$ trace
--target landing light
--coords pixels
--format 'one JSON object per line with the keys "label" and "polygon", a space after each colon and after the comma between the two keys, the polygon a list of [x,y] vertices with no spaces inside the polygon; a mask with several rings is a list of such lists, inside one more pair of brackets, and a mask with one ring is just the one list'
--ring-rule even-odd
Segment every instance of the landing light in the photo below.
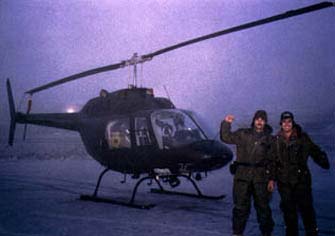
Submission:
{"label": "landing light", "polygon": [[66,112],[69,113],[74,113],[75,111],[75,109],[71,107],[67,108]]}
{"label": "landing light", "polygon": [[67,105],[66,105],[64,109],[66,113],[75,113],[80,111],[81,107],[80,105],[74,104],[69,104]]}

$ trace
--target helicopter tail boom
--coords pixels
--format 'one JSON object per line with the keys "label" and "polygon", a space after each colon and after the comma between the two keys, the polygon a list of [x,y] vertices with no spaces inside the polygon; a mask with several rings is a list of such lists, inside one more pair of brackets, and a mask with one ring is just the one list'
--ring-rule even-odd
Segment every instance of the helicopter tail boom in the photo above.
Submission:
{"label": "helicopter tail boom", "polygon": [[63,129],[75,131],[78,131],[79,129],[78,125],[79,113],[49,113],[29,114],[25,114],[17,111],[16,116],[16,122],[18,123],[27,124],[31,124],[50,127]]}
{"label": "helicopter tail boom", "polygon": [[10,83],[9,79],[8,78],[6,83],[7,87],[7,92],[9,105],[10,113],[10,119],[11,117],[9,133],[8,143],[11,147],[13,144],[15,131],[16,125],[16,116],[15,105],[14,100]]}
{"label": "helicopter tail boom", "polygon": [[79,130],[79,124],[78,120],[81,113],[60,113],[32,114],[28,114],[30,113],[25,114],[21,112],[17,112],[15,108],[15,104],[12,91],[11,84],[8,78],[6,83],[7,87],[7,91],[10,113],[10,125],[8,143],[11,147],[13,144],[15,135],[16,123],[27,124],[32,124],[51,127],[77,131]]}

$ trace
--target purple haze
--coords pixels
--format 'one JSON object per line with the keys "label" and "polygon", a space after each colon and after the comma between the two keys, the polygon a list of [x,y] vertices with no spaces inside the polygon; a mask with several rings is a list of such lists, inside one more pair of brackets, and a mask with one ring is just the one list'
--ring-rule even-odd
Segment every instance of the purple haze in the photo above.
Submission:
{"label": "purple haze", "polygon": [[[182,41],[251,21],[281,13],[319,2],[310,0],[262,1],[135,1],[130,2],[122,1],[17,1],[1,0],[0,5],[0,43],[1,59],[0,63],[1,115],[1,123],[7,122],[9,118],[5,82],[6,77],[11,78],[15,99],[18,105],[24,91],[60,78],[89,69],[116,63],[131,57],[133,53],[146,54]],[[156,95],[167,96],[162,86],[166,86],[173,101],[178,107],[192,110],[201,115],[213,130],[217,129],[220,121],[228,113],[237,114],[237,121],[247,123],[255,110],[261,108],[266,109],[270,115],[270,122],[276,126],[280,111],[293,110],[299,120],[307,121],[321,115],[333,119],[334,115],[335,34],[334,19],[334,7],[209,40],[155,57],[152,61],[144,64],[142,85],[154,88]],[[124,69],[92,76],[34,95],[33,112],[64,112],[68,105],[84,105],[88,99],[98,95],[101,87],[111,91],[125,87],[130,83],[129,70]],[[20,105],[22,111],[26,109],[25,103]]]}

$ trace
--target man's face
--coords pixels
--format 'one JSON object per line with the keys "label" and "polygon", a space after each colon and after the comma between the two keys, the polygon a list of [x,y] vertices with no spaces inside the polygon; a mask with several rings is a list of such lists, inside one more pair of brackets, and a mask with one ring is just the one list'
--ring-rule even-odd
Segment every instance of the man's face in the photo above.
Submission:
{"label": "man's face", "polygon": [[281,123],[281,127],[284,132],[291,132],[293,128],[293,123],[291,118],[287,118],[289,119],[284,119]]}
{"label": "man's face", "polygon": [[263,131],[264,129],[265,124],[265,120],[259,117],[260,118],[255,119],[254,124],[254,128],[255,126],[256,131]]}

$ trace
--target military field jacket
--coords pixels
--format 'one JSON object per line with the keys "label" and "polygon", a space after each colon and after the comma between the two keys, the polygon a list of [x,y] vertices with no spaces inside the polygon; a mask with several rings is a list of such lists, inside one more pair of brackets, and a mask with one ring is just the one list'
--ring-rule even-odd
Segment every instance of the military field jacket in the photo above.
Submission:
{"label": "military field jacket", "polygon": [[243,165],[239,165],[235,174],[234,177],[235,180],[241,180],[257,182],[267,182],[271,179],[274,179],[274,163],[273,159],[272,150],[273,136],[271,136],[272,129],[270,126],[266,125],[264,132],[258,133],[252,128],[240,129],[234,132],[231,131],[231,124],[227,122],[223,121],[221,124],[220,137],[222,141],[228,144],[236,144],[236,162],[245,164]]}
{"label": "military field jacket", "polygon": [[284,137],[281,132],[275,138],[274,152],[276,163],[276,177],[277,181],[284,183],[296,184],[297,183],[305,183],[309,185],[311,184],[311,176],[310,171],[307,164],[309,155],[311,156],[315,163],[325,169],[329,169],[329,162],[326,153],[321,150],[320,147],[313,143],[309,136],[304,132],[302,132],[300,126],[297,126],[294,131],[293,135],[287,140]]}

